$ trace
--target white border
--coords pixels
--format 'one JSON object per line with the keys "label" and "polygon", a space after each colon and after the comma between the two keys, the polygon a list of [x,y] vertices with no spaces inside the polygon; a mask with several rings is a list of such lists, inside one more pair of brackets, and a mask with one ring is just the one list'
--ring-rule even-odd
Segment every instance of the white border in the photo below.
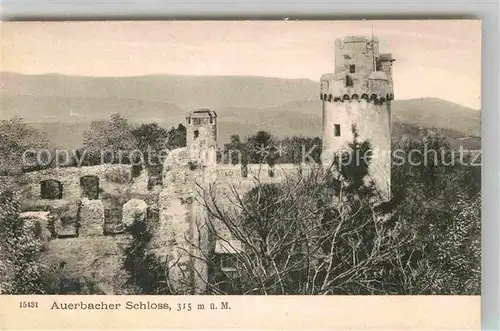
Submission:
{"label": "white border", "polygon": [[483,239],[482,326],[483,330],[500,330],[500,308],[499,304],[500,292],[499,282],[500,266],[499,242],[500,232],[500,166],[498,145],[500,141],[499,100],[500,91],[499,84],[499,0],[483,1],[366,1],[309,1],[305,2],[291,1],[186,1],[78,1],[4,0],[1,9],[2,20],[54,20],[139,19],[318,19],[380,19],[481,18],[483,28],[482,45],[483,49],[482,82],[482,120],[483,172],[482,184],[483,192]]}

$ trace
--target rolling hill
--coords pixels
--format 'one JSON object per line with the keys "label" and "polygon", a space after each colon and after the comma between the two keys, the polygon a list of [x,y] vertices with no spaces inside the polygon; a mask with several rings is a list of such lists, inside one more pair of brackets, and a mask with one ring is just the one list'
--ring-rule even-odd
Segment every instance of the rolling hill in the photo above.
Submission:
{"label": "rolling hill", "polygon": [[[92,120],[109,118],[112,113],[121,113],[133,123],[157,122],[169,128],[183,122],[186,112],[194,108],[205,107],[216,109],[219,117],[219,138],[222,143],[227,142],[231,134],[249,135],[261,129],[269,131],[279,136],[301,135],[316,136],[320,134],[322,117],[320,101],[317,97],[319,84],[310,80],[239,76],[222,77],[210,76],[183,76],[161,75],[133,77],[78,77],[53,74],[39,75],[25,75],[3,72],[2,77],[2,108],[0,119],[8,119],[14,116],[21,117],[46,133],[57,147],[76,148],[80,146],[84,132]],[[407,100],[395,100],[392,105],[393,120],[396,124],[394,130],[398,133],[398,123],[407,125],[406,129],[435,128],[455,140],[470,137],[480,141],[481,112],[436,98],[424,98]]]}
{"label": "rolling hill", "polygon": [[318,83],[307,79],[289,79],[247,76],[189,76],[167,75],[154,75],[131,77],[90,77],[68,76],[55,74],[33,75],[23,75],[14,73],[2,72],[3,89],[3,95],[10,96],[14,95],[21,96],[44,97],[85,98],[106,100],[121,99],[130,99],[161,103],[175,104],[186,110],[203,107],[212,108],[218,108],[230,106],[237,107],[266,108],[280,105],[291,100],[300,100],[318,96]]}

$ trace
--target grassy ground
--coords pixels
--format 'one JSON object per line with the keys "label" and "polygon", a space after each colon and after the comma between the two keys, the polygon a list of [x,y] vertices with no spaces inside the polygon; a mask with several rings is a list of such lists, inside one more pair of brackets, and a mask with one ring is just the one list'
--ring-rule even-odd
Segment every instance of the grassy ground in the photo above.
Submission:
{"label": "grassy ground", "polygon": [[124,257],[124,249],[130,243],[131,237],[124,235],[116,236],[57,239],[48,242],[40,260],[48,274],[49,287],[56,293],[77,294],[127,294],[125,282],[127,278],[126,272],[122,269]]}

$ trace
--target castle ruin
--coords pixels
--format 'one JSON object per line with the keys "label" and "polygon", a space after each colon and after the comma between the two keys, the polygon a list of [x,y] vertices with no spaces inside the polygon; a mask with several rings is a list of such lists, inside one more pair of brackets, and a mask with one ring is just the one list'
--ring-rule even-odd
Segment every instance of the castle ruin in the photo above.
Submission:
{"label": "castle ruin", "polygon": [[[225,242],[231,242],[231,248],[223,250],[223,242],[210,243],[208,231],[203,225],[208,217],[204,209],[196,199],[200,189],[206,188],[214,183],[218,183],[218,189],[223,191],[224,186],[236,187],[241,194],[248,192],[256,183],[252,178],[258,177],[260,183],[278,183],[288,175],[296,174],[311,166],[307,165],[284,164],[274,165],[272,171],[267,164],[248,164],[244,171],[240,165],[217,164],[216,159],[217,131],[217,115],[214,110],[200,109],[190,112],[186,119],[187,133],[187,147],[175,150],[165,162],[164,173],[164,187],[161,194],[160,221],[165,226],[165,234],[169,236],[171,245],[163,248],[163,256],[172,263],[169,267],[173,287],[179,293],[204,293],[208,276],[206,264],[201,257],[206,255],[210,250],[217,254],[231,254],[239,246],[221,226],[217,231],[221,232]],[[384,200],[390,199],[391,143],[391,103],[393,99],[392,64],[394,60],[389,53],[379,54],[379,39],[360,37],[347,37],[343,40],[335,40],[335,57],[334,72],[321,75],[320,98],[322,102],[323,122],[321,162],[323,166],[331,165],[338,153],[348,148],[348,144],[353,141],[356,132],[358,141],[369,141],[373,155],[368,173]]]}
{"label": "castle ruin", "polygon": [[[303,173],[316,165],[277,164],[273,166],[266,164],[233,165],[217,163],[217,113],[212,109],[196,109],[186,116],[187,146],[170,152],[163,166],[163,183],[158,195],[158,226],[149,247],[150,251],[167,264],[171,288],[175,294],[200,294],[206,292],[206,285],[209,275],[207,263],[202,258],[208,254],[232,254],[243,248],[222,225],[215,228],[221,241],[213,241],[205,222],[210,217],[199,198],[203,190],[217,184],[218,199],[225,199],[224,191],[236,189],[242,196],[257,184],[255,177],[262,183],[281,183],[285,177]],[[353,141],[356,132],[359,141],[368,141],[374,154],[369,169],[369,175],[384,199],[390,199],[391,145],[391,101],[393,97],[392,64],[394,60],[391,54],[386,53],[380,54],[378,38],[347,37],[335,42],[335,55],[334,72],[321,75],[320,97],[323,111],[322,148],[321,162],[323,167],[331,165],[338,153],[348,148],[348,144]],[[121,233],[123,227],[116,225],[110,230],[105,228],[105,213],[101,201],[102,192],[114,190],[116,185],[112,183],[116,173],[131,176],[130,167],[121,165],[105,165],[92,167],[52,169],[26,174],[28,193],[33,199],[56,205],[66,199],[82,199],[79,212],[82,216],[78,228],[59,220],[56,224],[56,234],[57,238],[87,236],[96,236]],[[143,201],[135,199],[124,205],[123,223],[130,223],[137,213],[146,217],[147,204]],[[134,190],[147,191],[147,175],[145,171],[137,178],[133,179]]]}

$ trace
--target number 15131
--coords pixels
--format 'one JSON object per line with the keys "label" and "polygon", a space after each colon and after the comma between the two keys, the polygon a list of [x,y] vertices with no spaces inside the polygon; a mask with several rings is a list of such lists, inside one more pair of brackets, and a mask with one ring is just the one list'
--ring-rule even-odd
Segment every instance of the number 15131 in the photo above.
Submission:
{"label": "number 15131", "polygon": [[38,308],[38,302],[34,301],[22,301],[19,303],[19,307],[22,308]]}

